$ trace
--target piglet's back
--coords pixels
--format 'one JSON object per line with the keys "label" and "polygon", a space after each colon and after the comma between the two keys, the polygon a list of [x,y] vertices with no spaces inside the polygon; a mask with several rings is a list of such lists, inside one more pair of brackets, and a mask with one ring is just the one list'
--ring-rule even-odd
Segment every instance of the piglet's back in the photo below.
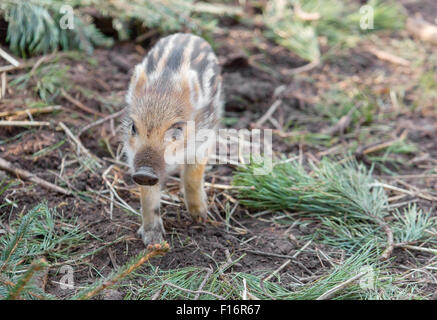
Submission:
{"label": "piglet's back", "polygon": [[214,122],[220,117],[222,105],[221,88],[221,81],[220,70],[216,56],[211,47],[206,41],[199,37],[191,34],[182,33],[178,33],[161,39],[157,43],[149,52],[141,64],[136,68],[141,68],[147,78],[145,91],[159,91],[163,92],[182,91],[186,91],[189,96],[193,111],[193,119],[198,120],[199,124],[207,124],[204,122]]}

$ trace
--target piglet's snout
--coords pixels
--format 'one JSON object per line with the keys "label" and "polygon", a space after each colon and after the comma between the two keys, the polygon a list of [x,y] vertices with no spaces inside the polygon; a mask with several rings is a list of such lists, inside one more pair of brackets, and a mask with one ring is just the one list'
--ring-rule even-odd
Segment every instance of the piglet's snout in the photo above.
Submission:
{"label": "piglet's snout", "polygon": [[156,185],[158,183],[159,179],[157,175],[151,167],[144,166],[146,167],[141,167],[134,173],[132,177],[135,183],[139,185],[150,186]]}

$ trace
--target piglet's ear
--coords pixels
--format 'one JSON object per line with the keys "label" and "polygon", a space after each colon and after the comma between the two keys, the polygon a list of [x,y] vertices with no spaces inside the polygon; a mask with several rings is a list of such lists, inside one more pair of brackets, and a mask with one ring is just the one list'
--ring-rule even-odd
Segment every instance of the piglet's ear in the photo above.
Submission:
{"label": "piglet's ear", "polygon": [[147,76],[142,65],[140,65],[139,69],[137,66],[136,70],[137,78],[136,76],[135,93],[138,96],[140,96],[144,91],[147,80]]}
{"label": "piglet's ear", "polygon": [[144,92],[147,80],[147,76],[145,72],[143,64],[140,64],[136,66],[130,82],[129,89],[127,97],[127,101],[129,104],[131,103],[133,98],[136,97],[140,97],[142,94]]}

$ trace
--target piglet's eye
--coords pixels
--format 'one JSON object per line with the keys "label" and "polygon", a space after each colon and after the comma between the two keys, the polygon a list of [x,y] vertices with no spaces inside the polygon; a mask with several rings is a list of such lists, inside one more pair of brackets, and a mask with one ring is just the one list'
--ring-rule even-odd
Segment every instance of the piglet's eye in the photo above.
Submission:
{"label": "piglet's eye", "polygon": [[135,125],[136,124],[132,123],[131,130],[131,134],[133,135],[137,134],[137,130]]}
{"label": "piglet's eye", "polygon": [[167,142],[172,142],[181,139],[183,136],[183,128],[181,127],[175,127],[170,129],[166,132],[164,140]]}

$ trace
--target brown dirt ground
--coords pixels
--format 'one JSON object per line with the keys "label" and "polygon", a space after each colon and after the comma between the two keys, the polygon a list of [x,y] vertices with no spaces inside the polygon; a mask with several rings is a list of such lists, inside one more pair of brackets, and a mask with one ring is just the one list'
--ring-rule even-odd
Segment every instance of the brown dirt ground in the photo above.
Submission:
{"label": "brown dirt ground", "polygon": [[[300,66],[305,63],[286,50],[262,38],[259,31],[236,25],[215,36],[217,51],[223,70],[227,117],[236,117],[238,121],[232,127],[247,128],[263,114],[273,101],[273,91],[281,84],[288,85],[284,95],[286,103],[277,113],[283,123],[290,116],[300,117],[317,97],[318,93],[327,89],[331,83],[347,79],[363,84],[377,72],[383,70],[388,80],[380,86],[382,91],[392,82],[397,84],[410,80],[409,71],[378,60],[358,47],[347,54],[347,59],[337,59],[306,73],[316,81],[311,84],[300,77],[286,76],[286,70]],[[152,261],[162,269],[170,269],[188,266],[207,266],[226,261],[226,250],[235,258],[245,255],[232,269],[251,273],[277,269],[285,259],[252,253],[246,250],[252,250],[283,255],[291,255],[304,244],[290,240],[290,234],[297,238],[312,233],[312,228],[282,226],[271,221],[271,215],[261,219],[254,219],[244,207],[239,206],[233,216],[237,220],[230,223],[235,227],[228,230],[223,222],[225,213],[218,203],[234,206],[231,192],[207,188],[209,199],[218,209],[211,212],[214,222],[200,225],[191,222],[181,201],[174,205],[163,205],[164,224],[171,250],[166,256]],[[126,262],[145,247],[136,234],[140,219],[115,207],[110,219],[108,201],[87,201],[70,196],[61,196],[24,181],[17,186],[11,187],[4,196],[16,202],[18,209],[0,213],[7,221],[28,210],[43,199],[67,217],[78,217],[82,228],[102,239],[107,243],[124,236],[123,240],[86,259],[87,264],[80,264],[75,271],[76,284],[82,286],[92,283],[98,276],[95,270],[105,275]],[[118,101],[112,111],[120,110],[133,66],[140,61],[156,37],[141,46],[123,42],[110,49],[97,49],[92,57],[98,61],[98,67],[79,61],[61,59],[70,66],[69,76],[73,85],[84,87],[107,99]],[[66,138],[61,129],[45,128],[30,130],[15,128],[8,130],[0,127],[0,139],[4,140],[23,133],[20,139],[0,145],[0,156],[48,181],[59,183],[60,179],[48,171],[59,172],[63,157],[74,154],[72,144],[67,142],[58,149],[36,159],[32,154]],[[409,127],[410,138],[430,154],[430,158],[437,159],[437,129],[434,118],[415,113],[411,116],[400,115],[392,126],[394,131]],[[282,282],[286,285],[288,276],[303,278],[323,274],[331,267],[315,254],[305,252],[300,255],[299,264],[291,264],[281,272]],[[83,134],[80,139],[96,156],[112,158],[110,151],[100,143],[101,137],[108,138],[113,151],[118,149],[119,140],[108,122]],[[55,102],[64,106],[64,111],[54,115],[37,115],[36,120],[62,121],[76,130],[93,121],[93,117],[84,113],[61,96]],[[105,186],[100,176],[85,172],[71,178],[70,183],[76,190],[104,190]],[[292,155],[301,152],[305,155],[320,152],[316,147],[296,142],[289,142],[276,138],[275,151]],[[411,266],[427,261],[431,256],[419,253],[408,254],[397,248],[394,253],[396,265]],[[207,182],[230,184],[232,166],[214,166],[207,174]],[[17,96],[23,101],[33,94],[9,88],[8,96],[12,98],[0,102],[1,110],[17,108]],[[104,108],[97,97],[88,97],[73,88],[74,97],[98,112],[109,113],[110,109]],[[121,176],[129,190],[120,192],[120,196],[134,208],[139,209],[139,199],[131,191],[134,187],[125,171]],[[415,168],[400,166],[399,174],[421,173],[424,166],[435,165],[433,161],[423,161]],[[409,181],[420,188],[437,188],[437,179]],[[56,284],[49,281],[45,290],[60,297],[71,294],[58,289]],[[179,199],[178,183],[170,180],[167,184],[167,191]],[[336,259],[341,259],[341,252],[315,244]],[[101,244],[90,240],[80,251],[86,252]],[[49,270],[49,280],[59,281],[58,270]],[[73,175],[77,165],[72,164],[66,170],[65,175]],[[423,207],[435,209],[436,203],[422,202]],[[425,8],[412,4],[408,8],[414,12]],[[262,45],[254,45],[253,36],[259,37]],[[436,291],[436,285],[430,284],[426,291]],[[269,66],[270,73],[262,70],[261,64]],[[425,4],[431,8],[435,3],[430,0]],[[320,126],[312,129],[310,124],[307,130],[322,130]],[[322,123],[321,127],[328,127],[330,123]],[[409,155],[407,160],[413,159],[415,155]],[[255,236],[246,244],[241,243]]]}

